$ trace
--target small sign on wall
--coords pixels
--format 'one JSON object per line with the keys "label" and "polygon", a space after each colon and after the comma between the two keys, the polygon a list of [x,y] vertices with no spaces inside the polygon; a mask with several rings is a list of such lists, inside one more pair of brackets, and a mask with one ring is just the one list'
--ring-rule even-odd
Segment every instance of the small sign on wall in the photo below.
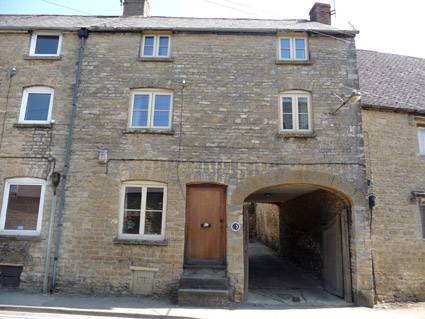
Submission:
{"label": "small sign on wall", "polygon": [[240,223],[236,222],[235,222],[231,224],[231,227],[232,231],[237,232],[241,229],[241,227]]}

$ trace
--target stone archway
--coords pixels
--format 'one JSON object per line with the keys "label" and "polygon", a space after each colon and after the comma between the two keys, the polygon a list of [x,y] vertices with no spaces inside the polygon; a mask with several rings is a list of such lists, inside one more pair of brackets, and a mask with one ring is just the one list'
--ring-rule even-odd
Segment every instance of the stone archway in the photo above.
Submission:
{"label": "stone archway", "polygon": [[[360,259],[359,257],[367,256],[370,252],[369,242],[365,245],[359,244],[362,237],[366,237],[364,233],[357,233],[358,229],[367,229],[367,225],[365,216],[368,214],[366,196],[363,185],[357,185],[353,182],[327,172],[307,169],[303,170],[282,169],[277,169],[261,175],[247,178],[233,189],[229,197],[229,204],[233,206],[238,206],[244,203],[249,196],[257,191],[279,185],[309,185],[333,194],[346,203],[349,208],[350,220],[350,230],[347,229],[347,239],[345,255],[351,257],[346,267],[353,276],[350,280],[350,288],[349,298],[350,300],[352,291],[355,304],[369,305],[373,304],[373,290],[370,284],[372,281],[371,260],[368,258]],[[247,250],[244,253],[244,273],[247,274]],[[245,279],[245,297],[247,290],[247,279]]]}
{"label": "stone archway", "polygon": [[306,184],[315,185],[319,187],[330,191],[349,201],[350,205],[365,204],[365,192],[360,185],[354,187],[353,182],[347,181],[333,174],[311,170],[275,170],[262,175],[253,176],[240,183],[233,191],[231,195],[231,204],[242,204],[249,195],[260,189],[266,188],[273,185],[292,184]]}

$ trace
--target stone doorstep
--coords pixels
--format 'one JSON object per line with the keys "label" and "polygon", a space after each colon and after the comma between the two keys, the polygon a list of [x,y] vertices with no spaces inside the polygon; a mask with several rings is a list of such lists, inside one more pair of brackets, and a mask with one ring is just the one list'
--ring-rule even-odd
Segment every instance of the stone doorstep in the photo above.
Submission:
{"label": "stone doorstep", "polygon": [[201,289],[183,288],[178,289],[178,304],[185,306],[203,306],[214,307],[227,306],[230,304],[229,297],[229,289]]}
{"label": "stone doorstep", "polygon": [[178,301],[179,305],[194,306],[211,306],[209,307],[225,306],[229,305],[229,297],[228,280],[225,267],[213,265],[185,265],[184,271],[180,281],[180,286],[178,290]]}
{"label": "stone doorstep", "polygon": [[179,289],[179,292],[188,293],[197,293],[211,295],[224,296],[228,296],[229,292],[228,289],[198,289],[186,288],[183,288]]}
{"label": "stone doorstep", "polygon": [[182,277],[180,281],[180,288],[183,289],[219,289],[226,290],[228,289],[227,284],[227,278],[223,277],[224,278],[206,277],[199,278],[195,277]]}
{"label": "stone doorstep", "polygon": [[208,268],[199,269],[185,268],[183,272],[182,278],[197,278],[201,279],[203,278],[207,279],[212,278],[226,278],[226,271],[224,270],[218,269],[206,269]]}

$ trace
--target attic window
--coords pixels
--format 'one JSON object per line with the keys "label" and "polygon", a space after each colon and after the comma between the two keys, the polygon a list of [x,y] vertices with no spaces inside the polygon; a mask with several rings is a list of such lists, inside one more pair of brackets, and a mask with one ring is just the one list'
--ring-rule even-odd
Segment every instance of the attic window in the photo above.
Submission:
{"label": "attic window", "polygon": [[62,39],[62,35],[58,34],[46,33],[34,33],[31,39],[30,52],[29,56],[60,56],[60,50]]}
{"label": "attic window", "polygon": [[306,37],[280,37],[279,40],[279,51],[278,56],[279,60],[284,61],[306,61],[309,59],[308,50],[308,42]]}
{"label": "attic window", "polygon": [[144,58],[170,58],[170,49],[171,39],[169,35],[144,35],[143,38],[141,52],[141,56]]}
{"label": "attic window", "polygon": [[419,127],[418,130],[418,134],[419,152],[420,156],[425,156],[425,127]]}

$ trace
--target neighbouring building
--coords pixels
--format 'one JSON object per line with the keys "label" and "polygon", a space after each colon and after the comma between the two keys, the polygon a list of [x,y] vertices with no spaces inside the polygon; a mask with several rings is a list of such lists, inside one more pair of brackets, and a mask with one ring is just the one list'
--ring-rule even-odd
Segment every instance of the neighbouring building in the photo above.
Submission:
{"label": "neighbouring building", "polygon": [[[249,292],[249,258],[250,208],[279,207],[280,213],[278,229],[279,245],[271,245],[320,277],[325,290],[348,301],[371,306],[378,296],[386,299],[391,288],[410,296],[420,296],[420,285],[412,295],[408,292],[421,267],[416,250],[422,242],[416,237],[403,246],[406,236],[418,236],[419,204],[406,203],[418,219],[409,221],[414,229],[395,226],[379,208],[390,204],[397,189],[387,192],[385,177],[380,183],[376,168],[372,179],[368,162],[374,155],[364,156],[362,119],[370,138],[369,119],[378,111],[361,111],[359,103],[351,103],[350,94],[359,88],[355,42],[356,31],[339,29],[330,25],[330,5],[316,3],[310,12],[311,20],[210,19],[158,17],[149,17],[147,1],[126,0],[123,17],[0,15],[0,71],[0,181],[3,192],[0,220],[0,282],[25,288],[100,293],[167,294],[177,292],[179,303],[220,304],[245,301]],[[411,253],[403,265],[412,269],[407,278],[389,277],[407,248]],[[378,203],[373,210],[369,209],[368,178]],[[391,217],[402,223],[407,219],[395,207],[388,207]],[[412,190],[420,197],[420,180],[416,179],[403,199],[409,199]],[[386,112],[391,120],[403,115]],[[387,205],[381,192],[391,197]]]}
{"label": "neighbouring building", "polygon": [[362,93],[362,119],[366,154],[367,176],[370,194],[375,198],[375,205],[371,211],[372,216],[371,233],[377,298],[381,300],[425,300],[425,242],[425,104],[425,59],[368,51],[358,50],[358,63]]}

